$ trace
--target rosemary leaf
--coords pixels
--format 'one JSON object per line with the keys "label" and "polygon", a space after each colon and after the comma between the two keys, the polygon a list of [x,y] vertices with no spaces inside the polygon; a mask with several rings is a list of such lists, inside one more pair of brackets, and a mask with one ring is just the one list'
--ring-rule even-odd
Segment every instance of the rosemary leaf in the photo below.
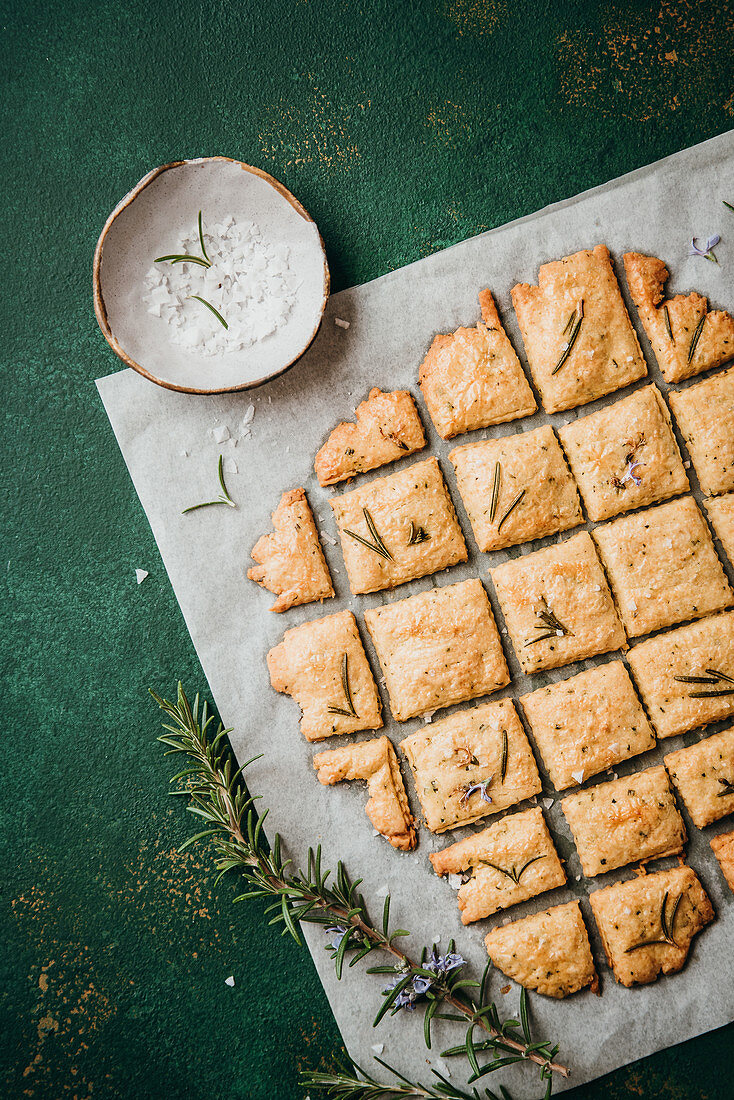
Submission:
{"label": "rosemary leaf", "polygon": [[198,216],[198,228],[200,244],[203,257],[209,266],[211,266],[211,262],[206,251],[204,240],[202,217],[202,212],[200,209]]}
{"label": "rosemary leaf", "polygon": [[730,211],[734,212],[734,205],[731,204],[725,200],[722,200],[724,206],[725,205]]}
{"label": "rosemary leaf", "polygon": [[494,478],[489,517],[490,523],[494,522],[499,499],[499,494],[501,479],[501,464],[498,460],[495,465]]}
{"label": "rosemary leaf", "polygon": [[693,334],[690,346],[688,351],[687,362],[690,363],[694,357],[697,345],[700,339],[701,335],[706,319],[706,313],[701,318]]}
{"label": "rosemary leaf", "polygon": [[732,795],[734,794],[734,781],[722,777],[718,778],[718,782],[722,785],[723,789],[717,793],[717,797],[722,797]]}
{"label": "rosemary leaf", "polygon": [[497,526],[497,533],[499,533],[503,525],[517,505],[522,501],[526,493],[525,488],[518,493],[509,506],[500,520]]}
{"label": "rosemary leaf", "polygon": [[726,689],[714,689],[710,691],[706,691],[690,692],[690,698],[726,697],[727,696],[734,695],[734,687]]}
{"label": "rosemary leaf", "polygon": [[376,546],[377,546],[386,558],[392,561],[392,556],[386,547],[377,530],[372,517],[368,509],[364,506],[363,511],[365,521]]}
{"label": "rosemary leaf", "polygon": [[153,262],[163,262],[180,263],[187,262],[196,264],[208,268],[211,266],[210,262],[197,257],[186,254],[172,254],[156,258]]}
{"label": "rosemary leaf", "polygon": [[663,307],[666,329],[670,340],[674,342],[674,340],[668,306],[666,303]]}
{"label": "rosemary leaf", "polygon": [[721,680],[734,684],[734,677],[726,673],[713,669],[708,668],[705,671],[712,676],[716,677]]}
{"label": "rosemary leaf", "polygon": [[205,299],[198,295],[194,294],[187,297],[190,299],[195,299],[205,306],[219,321],[226,330],[229,328],[228,323],[217,309]]}
{"label": "rosemary leaf", "polygon": [[369,549],[386,559],[392,560],[391,555],[386,551],[375,545],[365,538],[349,529],[345,529],[344,533],[348,535]]}
{"label": "rosemary leaf", "polygon": [[218,462],[218,479],[223,493],[215,500],[203,502],[183,509],[181,514],[186,514],[195,510],[202,508],[220,504],[224,504],[235,509],[236,504],[230,495],[224,482],[223,461],[223,455],[220,454]]}
{"label": "rosemary leaf", "polygon": [[[566,347],[551,374],[554,375],[563,367],[571,353],[578,337],[583,320],[584,315],[583,308],[585,303],[581,300],[575,314],[576,320],[571,329]],[[563,331],[564,336],[568,330],[572,317],[569,321]]]}
{"label": "rosemary leaf", "polygon": [[428,534],[422,526],[418,526],[411,520],[408,542],[408,545],[416,545],[424,542],[430,539],[431,536]]}
{"label": "rosemary leaf", "polygon": [[508,737],[507,730],[503,728],[502,735],[502,749],[500,771],[500,782],[504,782],[507,773],[508,757]]}

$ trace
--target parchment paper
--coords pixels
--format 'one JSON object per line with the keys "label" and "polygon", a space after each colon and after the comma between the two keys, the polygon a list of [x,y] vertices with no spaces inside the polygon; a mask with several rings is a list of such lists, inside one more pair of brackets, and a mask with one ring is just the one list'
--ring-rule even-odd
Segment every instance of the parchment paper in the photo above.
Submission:
{"label": "parchment paper", "polygon": [[[127,370],[98,381],[99,391],[151,526],[222,719],[235,728],[232,742],[240,758],[265,753],[248,771],[249,786],[271,809],[269,825],[283,834],[290,854],[301,862],[308,846],[321,842],[327,867],[342,857],[353,876],[363,876],[365,893],[378,919],[385,889],[391,890],[394,926],[410,928],[412,951],[440,936],[443,948],[452,935],[477,976],[484,964],[483,934],[507,915],[462,928],[452,888],[433,874],[427,855],[466,834],[464,829],[438,839],[421,828],[418,850],[400,854],[374,833],[366,816],[364,784],[318,785],[311,763],[314,750],[299,733],[297,704],[271,690],[264,657],[288,627],[349,607],[361,619],[364,609],[478,574],[487,584],[498,621],[504,625],[487,577],[489,566],[538,548],[538,543],[488,555],[477,553],[446,454],[457,442],[519,432],[549,421],[558,426],[620,396],[549,418],[544,414],[444,443],[435,434],[417,388],[417,369],[434,334],[477,321],[479,288],[491,287],[511,337],[523,355],[508,292],[516,281],[536,282],[540,263],[604,241],[611,249],[621,274],[621,253],[632,248],[662,257],[673,271],[668,294],[694,288],[709,296],[713,307],[734,307],[734,217],[721,200],[734,201],[734,131],[514,223],[489,232],[332,298],[320,334],[306,357],[283,377],[252,394],[205,398],[166,392]],[[312,457],[338,419],[348,419],[372,386],[410,388],[418,398],[430,443],[426,453],[438,454],[470,549],[469,563],[384,594],[351,597],[328,501],[334,492],[317,486]],[[688,857],[713,901],[718,919],[695,940],[685,971],[640,989],[623,989],[606,967],[588,901],[582,903],[603,985],[600,999],[585,992],[560,1003],[532,995],[532,1018],[537,1034],[557,1041],[573,1075],[556,1089],[580,1084],[654,1051],[724,1024],[734,1017],[731,944],[734,940],[734,902],[709,848],[710,835],[732,826],[728,821],[701,832],[689,823]],[[371,1028],[384,978],[366,975],[360,963],[337,982],[321,930],[311,929],[305,935],[348,1050],[363,1066],[371,1066],[372,1044],[384,1043],[383,1057],[412,1078],[430,1079],[429,1066],[448,1067],[456,1084],[467,1079],[463,1059],[440,1060],[436,1052],[463,1039],[461,1025],[445,1023],[428,1053],[422,1041],[422,1012],[402,1013]],[[268,610],[274,598],[243,577],[256,537],[271,529],[270,515],[284,490],[304,485],[321,528],[337,598],[278,616]],[[515,919],[630,875],[630,869],[579,882],[580,868],[558,801],[545,813],[568,869],[569,885],[510,910]],[[181,516],[182,508],[215,495],[218,452],[233,457],[239,470],[226,476],[238,509],[216,507]],[[505,637],[513,684],[492,698],[511,696],[569,676],[609,656],[531,677],[523,677]],[[665,740],[654,751],[618,766],[621,775],[660,763],[663,753],[699,739],[701,732]],[[502,1077],[517,1097],[536,1097],[542,1090],[529,1067],[514,1067]],[[691,236],[706,238],[720,232],[719,265],[686,256]],[[502,1013],[516,1013],[519,989],[501,993],[508,980],[496,971],[491,986]],[[395,723],[383,689],[385,731],[395,744],[422,721]],[[632,309],[653,380],[667,391]],[[252,401],[256,410],[249,435],[240,438],[242,416]],[[226,425],[238,441],[216,445],[211,430]],[[406,762],[402,767],[414,811],[419,810]],[[382,674],[364,628],[367,651],[378,682]],[[348,739],[332,738],[314,749],[333,747]],[[349,330],[334,325],[335,316],[350,321]]]}

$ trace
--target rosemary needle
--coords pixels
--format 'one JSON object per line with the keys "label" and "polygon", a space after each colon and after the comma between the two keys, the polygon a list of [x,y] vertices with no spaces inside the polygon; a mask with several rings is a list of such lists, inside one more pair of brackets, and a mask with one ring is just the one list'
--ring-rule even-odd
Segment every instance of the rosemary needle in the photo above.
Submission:
{"label": "rosemary needle", "polygon": [[525,495],[526,491],[524,488],[517,494],[500,520],[497,527],[497,533],[499,534],[501,528],[514,509],[521,501]]}
{"label": "rosemary needle", "polygon": [[197,264],[206,268],[211,266],[210,262],[197,257],[186,254],[172,254],[156,258],[153,262],[167,262],[176,263],[187,262]]}
{"label": "rosemary needle", "polygon": [[520,879],[525,870],[533,863],[545,857],[540,855],[529,859],[519,870],[514,865],[509,871],[487,860],[480,860],[481,864],[489,866],[507,877],[516,884],[520,885]]}
{"label": "rosemary needle", "polygon": [[367,539],[353,531],[349,529],[344,529],[344,533],[348,535],[363,545],[387,560],[393,560],[392,556],[378,533],[372,517],[366,506],[363,510],[364,518],[373,541],[371,542]]}
{"label": "rosemary needle", "polygon": [[489,517],[491,523],[494,522],[499,498],[499,494],[501,479],[501,464],[498,460],[495,465],[494,478]]}
{"label": "rosemary needle", "polygon": [[195,294],[187,296],[191,299],[194,299],[198,301],[211,311],[220,322],[225,329],[228,329],[228,323],[215,307],[201,296]]}
{"label": "rosemary needle", "polygon": [[198,216],[198,226],[199,236],[202,254],[207,263],[211,266],[211,261],[209,260],[204,241],[202,218],[202,212],[200,209]]}
{"label": "rosemary needle", "polygon": [[[573,348],[580,331],[584,316],[584,303],[582,298],[574,315],[577,319],[570,332],[566,346],[558,362],[550,374],[554,375],[561,369],[567,360]],[[568,330],[572,317],[569,321],[563,331],[562,335],[565,335]]]}
{"label": "rosemary needle", "polygon": [[500,772],[500,782],[504,782],[507,773],[508,757],[508,737],[507,730],[504,728],[502,738],[502,748]]}
{"label": "rosemary needle", "polygon": [[183,510],[181,514],[185,514],[198,509],[219,504],[224,504],[232,508],[236,507],[236,503],[232,499],[227,489],[224,481],[223,464],[223,455],[220,454],[218,465],[218,476],[220,485],[223,493],[215,500],[200,503],[189,507]]}
{"label": "rosemary needle", "polygon": [[663,307],[664,316],[667,333],[671,341],[675,342],[674,341],[671,322],[667,303]]}
{"label": "rosemary needle", "polygon": [[349,679],[348,662],[348,654],[346,653],[342,657],[341,672],[341,677],[343,690],[347,706],[346,707],[332,706],[327,707],[328,712],[330,713],[354,717],[358,716],[354,706]]}
{"label": "rosemary needle", "polygon": [[687,357],[687,362],[690,363],[694,356],[698,342],[699,342],[706,318],[706,313],[701,318],[693,334]]}
{"label": "rosemary needle", "polygon": [[724,206],[725,205],[730,211],[734,212],[734,205],[731,204],[725,200],[722,200]]}

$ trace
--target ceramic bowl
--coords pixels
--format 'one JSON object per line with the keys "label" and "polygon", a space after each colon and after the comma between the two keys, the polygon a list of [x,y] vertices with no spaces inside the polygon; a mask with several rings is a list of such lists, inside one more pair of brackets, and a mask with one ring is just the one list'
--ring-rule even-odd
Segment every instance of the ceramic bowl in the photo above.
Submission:
{"label": "ceramic bowl", "polygon": [[[315,222],[296,198],[280,182],[258,168],[224,157],[212,157],[166,164],[148,173],[116,207],[104,226],[94,253],[93,280],[95,315],[108,343],[124,363],[162,387],[190,393],[207,394],[249,389],[282,374],[303,355],[318,331],[329,294],[329,272],[323,243]],[[267,243],[289,247],[289,266],[299,283],[296,299],[285,321],[271,334],[242,350],[206,355],[199,349],[186,349],[171,340],[171,326],[149,312],[144,297],[146,276],[156,258],[172,251],[171,245],[195,224],[200,209],[209,225],[230,216],[256,223]]]}

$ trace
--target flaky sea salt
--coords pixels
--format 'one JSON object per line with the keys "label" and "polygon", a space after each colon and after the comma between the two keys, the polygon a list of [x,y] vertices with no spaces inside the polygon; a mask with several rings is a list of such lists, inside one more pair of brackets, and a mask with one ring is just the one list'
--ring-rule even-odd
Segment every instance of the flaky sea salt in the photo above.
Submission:
{"label": "flaky sea salt", "polygon": [[230,987],[230,988],[235,986],[235,980],[234,976],[231,975],[225,979],[225,984]]}
{"label": "flaky sea salt", "polygon": [[337,544],[337,540],[333,538],[330,534],[320,529],[320,534],[321,538],[331,545],[336,546]]}
{"label": "flaky sea salt", "polygon": [[371,1049],[375,1054],[380,1055],[384,1052],[384,1044],[382,1043],[371,1044]]}
{"label": "flaky sea salt", "polygon": [[235,461],[232,457],[228,456],[223,459],[223,468],[224,472],[229,473],[237,473],[238,469],[237,465]]}
{"label": "flaky sea salt", "polygon": [[211,431],[215,442],[216,442],[221,444],[230,438],[230,433],[228,427],[225,425],[221,425]]}
{"label": "flaky sea salt", "polygon": [[[290,252],[288,245],[268,242],[256,223],[229,215],[204,227],[205,257],[196,223],[176,241],[161,244],[161,252],[209,259],[210,266],[194,262],[159,261],[151,267],[144,279],[143,301],[149,314],[160,319],[168,328],[172,342],[190,351],[208,356],[239,351],[265,339],[286,323],[301,283],[289,266]],[[226,323],[226,328],[212,310],[216,311]]]}
{"label": "flaky sea salt", "polygon": [[571,774],[574,780],[579,784],[583,783],[584,773],[583,769],[576,771],[572,771]]}
{"label": "flaky sea salt", "polygon": [[139,568],[135,570],[136,581],[139,586],[149,575],[148,571]]}
{"label": "flaky sea salt", "polygon": [[336,316],[335,321],[335,325],[344,329],[348,329],[350,326],[350,322]]}
{"label": "flaky sea salt", "polygon": [[461,875],[457,874],[450,874],[447,876],[449,885],[453,890],[458,890],[462,884],[462,880]]}

